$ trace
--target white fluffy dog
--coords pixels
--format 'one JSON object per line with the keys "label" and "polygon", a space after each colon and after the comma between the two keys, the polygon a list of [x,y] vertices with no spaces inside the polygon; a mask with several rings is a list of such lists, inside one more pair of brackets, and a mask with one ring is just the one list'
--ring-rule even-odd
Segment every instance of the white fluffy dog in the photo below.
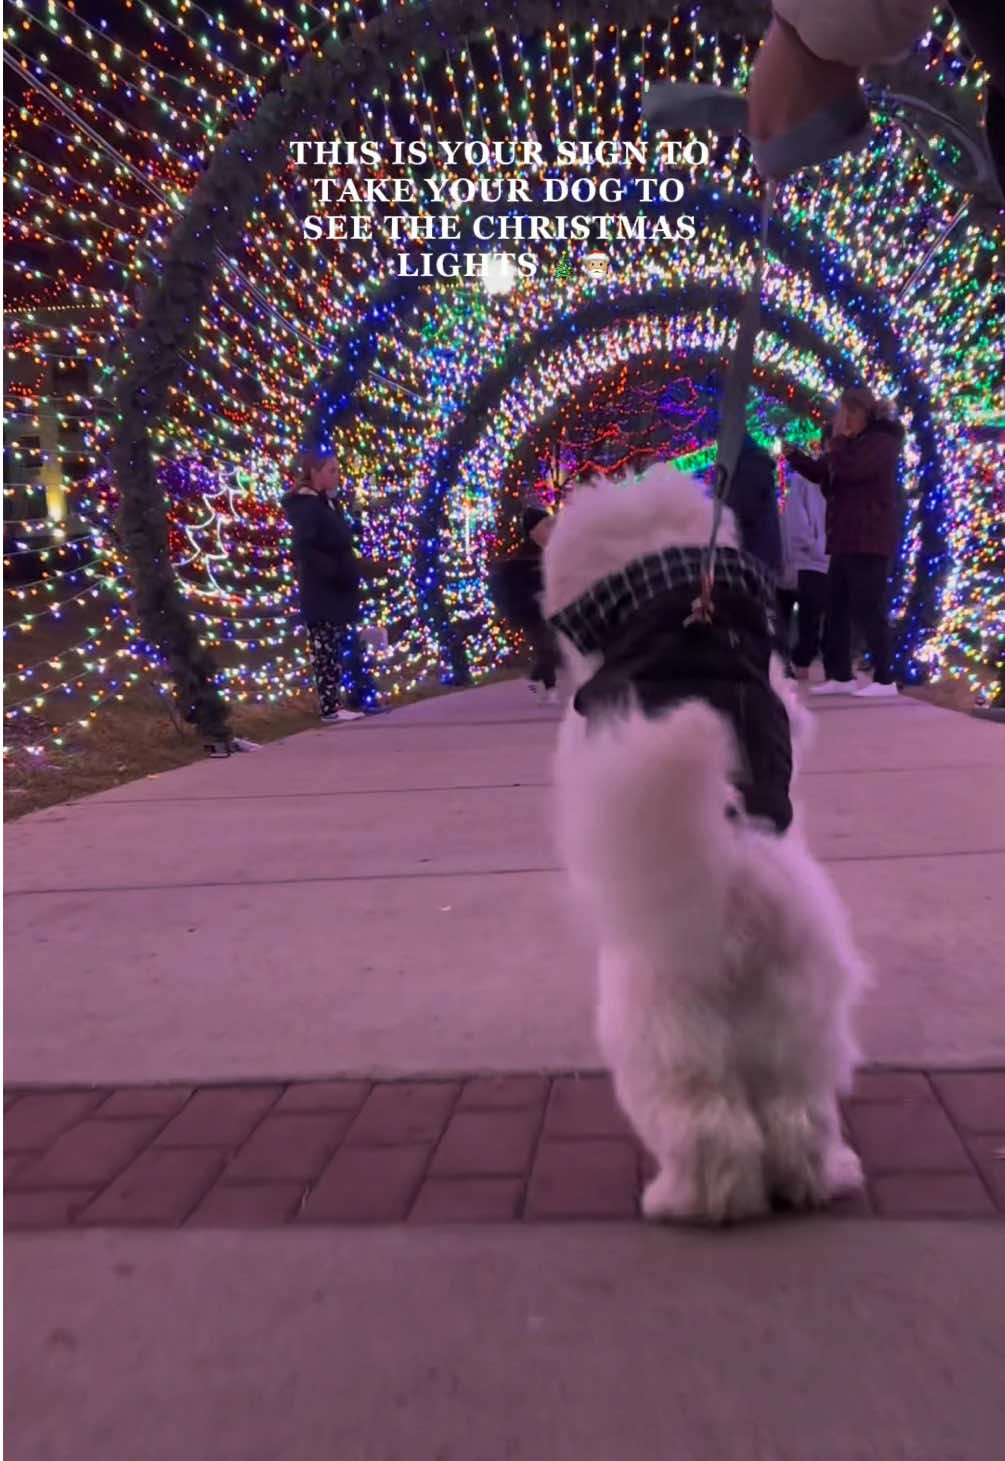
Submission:
{"label": "white fluffy dog", "polygon": [[[836,1094],[848,1086],[856,1053],[848,1016],[864,976],[842,906],[826,874],[810,855],[797,819],[782,836],[743,817],[742,802],[730,779],[739,753],[730,722],[703,701],[694,698],[649,718],[636,705],[591,725],[570,705],[561,728],[556,765],[560,844],[576,895],[599,948],[598,1035],[621,1105],[659,1166],[642,1199],[646,1217],[732,1221],[761,1214],[776,1200],[796,1208],[816,1205],[862,1182],[859,1160],[842,1138]],[[545,552],[544,612],[552,616],[631,561],[672,546],[704,546],[710,533],[712,508],[698,484],[669,466],[659,466],[630,486],[608,481],[582,487],[559,516]],[[796,756],[809,719],[774,664],[771,682],[790,710]],[[574,688],[588,680],[600,662],[562,641]],[[724,548],[738,545],[731,514],[725,513],[718,540]]]}

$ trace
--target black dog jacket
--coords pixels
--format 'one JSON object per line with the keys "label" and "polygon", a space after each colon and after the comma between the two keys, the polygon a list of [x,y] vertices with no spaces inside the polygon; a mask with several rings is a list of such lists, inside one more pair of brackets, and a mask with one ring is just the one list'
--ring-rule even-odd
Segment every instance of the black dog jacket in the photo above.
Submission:
{"label": "black dog jacket", "polygon": [[773,644],[776,594],[773,582],[755,559],[735,548],[717,551],[712,622],[685,623],[700,592],[703,551],[697,548],[672,548],[636,560],[593,586],[588,593],[553,616],[549,622],[585,654],[601,653],[603,664],[575,695],[574,708],[588,719],[624,710],[634,697],[647,717],[688,699],[700,698],[730,719],[743,761],[735,782],[749,817],[768,819],[780,833],[788,828],[793,816],[789,792],[792,770],[791,733],[787,710],[769,682],[769,663]]}

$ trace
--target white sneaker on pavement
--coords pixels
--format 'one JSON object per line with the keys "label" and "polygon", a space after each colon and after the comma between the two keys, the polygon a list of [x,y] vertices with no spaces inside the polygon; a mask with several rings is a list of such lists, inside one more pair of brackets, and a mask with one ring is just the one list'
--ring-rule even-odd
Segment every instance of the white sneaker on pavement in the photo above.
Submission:
{"label": "white sneaker on pavement", "polygon": [[810,691],[811,695],[856,694],[856,682],[853,678],[846,681],[827,680],[817,685],[812,686]]}
{"label": "white sneaker on pavement", "polygon": [[855,691],[856,697],[865,698],[896,698],[899,693],[897,684],[872,681],[872,682]]}

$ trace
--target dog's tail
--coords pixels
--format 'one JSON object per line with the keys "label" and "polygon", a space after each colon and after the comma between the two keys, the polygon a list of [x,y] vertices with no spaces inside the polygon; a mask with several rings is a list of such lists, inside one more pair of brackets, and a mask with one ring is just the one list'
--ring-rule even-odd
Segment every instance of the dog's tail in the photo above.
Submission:
{"label": "dog's tail", "polygon": [[573,723],[569,730],[578,743],[560,748],[557,771],[563,850],[575,881],[607,900],[636,925],[639,919],[665,918],[668,907],[680,910],[693,898],[695,906],[706,910],[724,900],[737,836],[732,811],[739,801],[731,781],[739,758],[736,744],[726,720],[702,701],[691,701],[651,719],[635,708],[625,717],[586,731]]}

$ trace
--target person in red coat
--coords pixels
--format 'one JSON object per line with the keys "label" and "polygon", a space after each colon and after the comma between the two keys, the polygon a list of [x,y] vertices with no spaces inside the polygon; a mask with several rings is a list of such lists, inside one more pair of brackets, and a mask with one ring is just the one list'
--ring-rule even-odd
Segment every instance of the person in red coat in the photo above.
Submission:
{"label": "person in red coat", "polygon": [[[791,467],[806,479],[819,484],[826,500],[826,548],[830,557],[824,642],[825,681],[813,690],[815,694],[853,693],[872,698],[894,697],[898,692],[892,681],[887,606],[889,571],[898,546],[898,510],[897,471],[905,434],[901,424],[887,417],[884,406],[863,386],[843,391],[826,451],[817,459],[788,444],[783,451]],[[873,682],[857,690],[852,667],[851,642],[853,625],[859,629],[871,658]]]}

